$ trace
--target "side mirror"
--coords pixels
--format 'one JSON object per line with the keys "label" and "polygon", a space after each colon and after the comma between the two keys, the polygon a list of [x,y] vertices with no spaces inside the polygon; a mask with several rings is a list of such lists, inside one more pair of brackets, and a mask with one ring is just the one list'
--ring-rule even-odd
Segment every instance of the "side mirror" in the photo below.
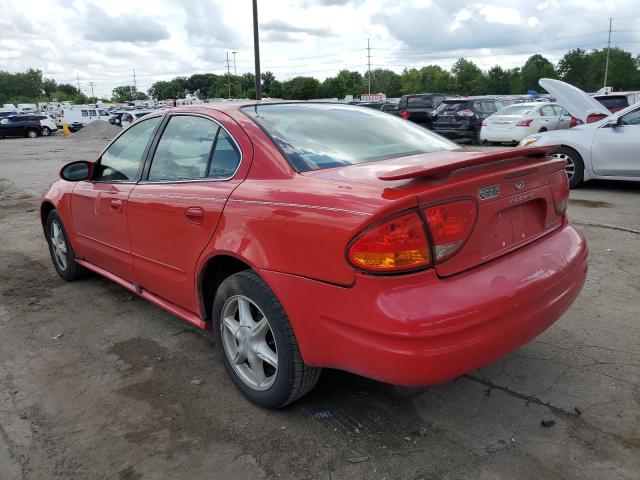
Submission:
{"label": "side mirror", "polygon": [[93,169],[93,163],[86,161],[76,161],[70,163],[66,165],[61,169],[59,174],[62,179],[67,181],[74,182],[86,180],[92,177]]}
{"label": "side mirror", "polygon": [[613,129],[622,125],[622,118],[623,117],[619,116],[610,121],[609,124]]}

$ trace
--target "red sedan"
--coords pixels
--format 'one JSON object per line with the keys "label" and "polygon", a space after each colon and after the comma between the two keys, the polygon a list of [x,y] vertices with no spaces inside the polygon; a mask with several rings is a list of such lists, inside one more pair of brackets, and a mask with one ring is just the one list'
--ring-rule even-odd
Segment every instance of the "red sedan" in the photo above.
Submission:
{"label": "red sedan", "polygon": [[145,116],[115,138],[95,162],[75,161],[61,169],[61,178],[43,194],[41,216],[54,267],[64,280],[74,280],[90,269],[196,326],[214,331],[222,362],[235,385],[254,403],[276,409],[301,397],[314,387],[322,367],[338,368],[397,385],[422,386],[447,381],[495,360],[539,335],[567,309],[581,291],[587,272],[587,244],[567,220],[568,185],[563,161],[547,157],[548,147],[514,149],[492,153],[467,151],[427,130],[388,114],[352,106],[305,103],[258,103],[178,108]]}

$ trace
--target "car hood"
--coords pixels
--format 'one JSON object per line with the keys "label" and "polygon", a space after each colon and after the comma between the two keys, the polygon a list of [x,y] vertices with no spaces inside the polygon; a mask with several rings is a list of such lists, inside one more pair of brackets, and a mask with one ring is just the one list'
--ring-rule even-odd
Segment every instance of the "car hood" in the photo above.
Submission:
{"label": "car hood", "polygon": [[558,80],[546,78],[539,79],[539,85],[553,95],[557,100],[570,114],[586,123],[588,116],[592,114],[601,114],[609,116],[611,112],[599,102],[580,89],[567,83]]}

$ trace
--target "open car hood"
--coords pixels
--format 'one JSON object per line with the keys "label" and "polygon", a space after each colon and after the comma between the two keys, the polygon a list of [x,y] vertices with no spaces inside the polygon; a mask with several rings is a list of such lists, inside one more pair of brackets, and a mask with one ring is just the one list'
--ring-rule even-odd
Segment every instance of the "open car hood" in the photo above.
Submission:
{"label": "open car hood", "polygon": [[546,78],[541,78],[539,83],[542,87],[555,97],[560,104],[573,116],[581,120],[586,123],[588,115],[595,114],[601,114],[609,116],[611,112],[595,99],[580,89],[567,83],[558,80]]}

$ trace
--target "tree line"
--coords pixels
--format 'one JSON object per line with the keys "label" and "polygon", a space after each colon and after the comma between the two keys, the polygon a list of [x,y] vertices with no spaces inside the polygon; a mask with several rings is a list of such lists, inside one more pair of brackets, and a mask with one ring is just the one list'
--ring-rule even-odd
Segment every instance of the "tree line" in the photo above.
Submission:
{"label": "tree line", "polygon": [[[410,93],[431,92],[469,95],[492,94],[525,94],[529,90],[541,91],[537,81],[544,77],[561,79],[588,92],[596,91],[603,86],[606,50],[591,50],[574,49],[567,52],[555,65],[539,53],[532,56],[520,67],[506,69],[498,65],[484,71],[471,61],[461,57],[449,71],[437,65],[405,69],[399,74],[387,69],[376,69],[371,72],[371,93],[383,92],[390,98]],[[113,89],[111,100],[117,102],[154,98],[161,100],[183,98],[188,94],[202,98],[255,98],[255,76],[251,73],[236,75],[205,73],[154,82],[146,94],[129,85],[123,85]],[[264,72],[261,76],[263,95],[267,97],[303,100],[317,98],[343,98],[348,95],[358,97],[368,90],[368,72],[363,74],[357,71],[341,70],[337,75],[321,81],[309,76],[299,76],[284,81],[278,80],[272,72]],[[53,80],[43,78],[41,71],[30,69],[25,72],[12,74],[0,70],[0,103],[32,103],[37,101],[72,100],[78,103],[86,103],[90,99],[71,84],[58,84]],[[617,91],[640,90],[640,55],[635,57],[630,52],[613,47],[610,51],[607,84]]]}

